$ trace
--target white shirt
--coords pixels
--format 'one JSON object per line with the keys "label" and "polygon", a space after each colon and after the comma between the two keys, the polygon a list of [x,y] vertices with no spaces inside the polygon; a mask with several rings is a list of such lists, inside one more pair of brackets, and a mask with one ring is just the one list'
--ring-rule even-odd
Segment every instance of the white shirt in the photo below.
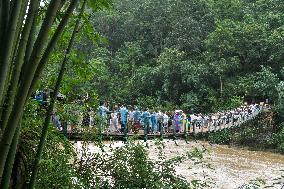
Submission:
{"label": "white shirt", "polygon": [[163,117],[163,122],[164,124],[168,123],[169,119],[168,115],[166,114],[164,114]]}

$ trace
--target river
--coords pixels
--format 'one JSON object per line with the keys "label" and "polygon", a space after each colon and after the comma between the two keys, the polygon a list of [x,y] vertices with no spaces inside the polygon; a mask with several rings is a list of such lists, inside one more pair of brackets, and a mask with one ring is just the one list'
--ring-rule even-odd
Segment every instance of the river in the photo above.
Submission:
{"label": "river", "polygon": [[[212,182],[212,185],[207,188],[226,189],[233,189],[249,183],[250,181],[259,179],[265,181],[267,185],[273,184],[274,180],[284,174],[281,170],[284,170],[284,155],[273,153],[271,152],[255,151],[222,145],[210,145],[209,143],[201,141],[192,141],[187,143],[183,140],[177,140],[177,145],[171,140],[164,140],[165,147],[164,151],[167,158],[173,157],[177,155],[180,155],[195,148],[204,148],[208,150],[205,154],[204,161],[209,164],[211,168],[209,168],[203,164],[195,165],[189,160],[182,163],[176,167],[177,173],[189,180],[195,179],[202,180],[206,180]],[[156,145],[154,145],[154,141],[148,141],[149,147],[149,154],[150,158],[156,159],[158,151]],[[98,152],[101,150],[93,144],[89,144],[89,148],[91,152]],[[79,141],[74,144],[77,149],[81,148],[82,143]],[[280,189],[284,182],[283,179],[280,184],[271,188]],[[114,145],[118,147],[123,145],[123,142],[115,142]],[[106,151],[109,145],[110,144],[106,143],[105,145]]]}

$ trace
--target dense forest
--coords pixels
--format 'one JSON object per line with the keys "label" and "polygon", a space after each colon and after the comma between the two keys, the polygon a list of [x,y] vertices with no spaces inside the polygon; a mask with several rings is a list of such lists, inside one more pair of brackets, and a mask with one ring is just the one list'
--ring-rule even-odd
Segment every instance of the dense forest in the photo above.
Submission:
{"label": "dense forest", "polygon": [[[108,101],[111,106],[121,103],[147,108],[168,110],[181,109],[187,111],[207,113],[238,107],[245,102],[252,103],[268,102],[272,106],[273,128],[265,146],[284,152],[284,14],[284,3],[280,0],[113,0],[31,1],[27,0],[15,1],[4,1],[0,3],[0,118],[0,188],[144,188],[203,188],[207,183],[190,183],[177,177],[172,165],[186,158],[182,157],[170,161],[157,163],[148,160],[147,153],[142,146],[132,144],[114,152],[115,158],[110,161],[103,155],[97,155],[86,160],[77,156],[70,142],[50,124],[50,115],[56,111],[62,121],[78,125],[76,117],[79,112],[96,111],[100,101]],[[32,99],[37,90],[51,91],[48,108],[44,108]],[[101,173],[111,172],[114,183],[110,184],[93,172],[95,170]],[[201,159],[202,152],[195,150],[186,157]],[[129,164],[131,170],[135,170],[133,175],[127,175],[123,169],[124,164]],[[260,136],[258,132],[264,132],[268,130],[252,130],[256,137]],[[56,100],[58,91],[64,96],[63,100]],[[159,173],[158,168],[169,170],[168,174]],[[248,137],[244,133],[243,137],[248,143]],[[154,180],[149,174],[156,175]],[[142,166],[136,165],[137,160]],[[133,156],[129,157],[130,150]]]}
{"label": "dense forest", "polygon": [[[228,108],[236,103],[245,101],[252,102],[259,102],[268,99],[270,103],[277,103],[282,94],[283,64],[283,7],[280,1],[257,1],[235,0],[229,1],[199,0],[183,1],[172,0],[154,1],[150,0],[136,1],[114,1],[114,8],[108,12],[97,12],[90,19],[89,30],[95,29],[93,36],[86,37],[82,36],[83,42],[77,44],[77,56],[84,60],[77,60],[78,64],[83,62],[90,69],[86,76],[92,81],[88,86],[85,82],[85,90],[92,96],[115,103],[137,104],[143,106],[179,107],[204,112],[209,112]],[[90,39],[95,41],[97,36],[100,36],[94,45]]]}

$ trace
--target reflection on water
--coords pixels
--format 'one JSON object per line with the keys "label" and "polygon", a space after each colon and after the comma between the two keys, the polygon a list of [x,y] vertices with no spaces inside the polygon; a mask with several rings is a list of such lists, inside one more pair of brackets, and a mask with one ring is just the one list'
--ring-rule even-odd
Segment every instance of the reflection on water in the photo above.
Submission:
{"label": "reflection on water", "polygon": [[[278,178],[282,174],[280,170],[284,170],[284,155],[277,154],[269,152],[255,151],[251,151],[237,148],[233,148],[223,145],[210,145],[205,142],[189,142],[189,144],[182,140],[178,141],[177,140],[178,146],[171,140],[164,140],[165,148],[165,154],[167,158],[173,157],[177,155],[180,155],[196,147],[201,148],[205,147],[209,152],[205,157],[206,162],[210,163],[213,169],[199,165],[194,165],[189,161],[184,162],[176,167],[177,172],[189,180],[196,179],[204,180],[205,179],[209,181],[213,180],[216,185],[209,188],[224,189],[232,189],[247,183],[252,180],[259,179],[266,180],[268,185],[273,182],[273,179]],[[158,151],[153,141],[148,141],[150,158],[156,159]],[[99,148],[90,143],[89,147],[91,152],[100,152]],[[123,142],[116,142],[112,145],[118,147],[123,145]],[[75,147],[80,149],[82,144],[81,142],[76,142]],[[109,143],[106,142],[105,149],[107,151],[109,147]],[[281,188],[280,186],[273,188]]]}

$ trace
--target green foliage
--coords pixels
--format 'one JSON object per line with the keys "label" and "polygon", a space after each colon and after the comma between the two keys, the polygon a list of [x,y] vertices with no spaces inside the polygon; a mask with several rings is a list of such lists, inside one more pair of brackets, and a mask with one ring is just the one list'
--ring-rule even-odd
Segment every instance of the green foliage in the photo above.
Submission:
{"label": "green foliage", "polygon": [[225,104],[226,109],[230,110],[241,106],[243,105],[244,99],[238,96],[233,96],[232,98],[228,100],[226,106]]}
{"label": "green foliage", "polygon": [[113,102],[140,103],[137,99],[152,98],[160,105],[168,103],[186,109],[193,109],[197,111],[208,112],[235,107],[239,103],[235,98],[262,100],[266,98],[277,100],[276,86],[280,80],[280,73],[278,69],[283,67],[280,57],[283,34],[282,30],[283,6],[278,7],[274,2],[258,1],[254,3],[241,0],[219,1],[182,1],[168,0],[159,2],[151,0],[135,1],[124,0],[113,2],[114,10],[110,12],[98,12],[92,22],[99,33],[109,40],[109,45],[99,44],[99,48],[85,50],[86,54],[91,50],[93,55],[90,59],[100,59],[105,65],[106,70],[105,75],[110,77],[109,82],[97,81],[96,88],[99,99],[107,99]]}
{"label": "green foliage", "polygon": [[227,129],[223,129],[223,130],[212,133],[209,134],[208,138],[209,142],[217,144],[230,144],[232,136],[232,135],[231,131]]}
{"label": "green foliage", "polygon": [[254,119],[242,125],[243,126],[232,131],[233,134],[231,138],[232,138],[231,143],[239,145],[253,147],[251,148],[258,149],[262,149],[266,148],[271,149],[276,149],[277,145],[272,142],[274,140],[273,137],[275,130],[273,125],[274,123],[271,117],[271,112],[266,112],[268,113],[264,113],[260,114]]}
{"label": "green foliage", "polygon": [[237,19],[239,20],[243,18],[244,14],[244,10],[243,10],[245,2],[241,0],[210,0],[208,2],[211,9],[214,14],[214,17],[219,20],[230,19]]}
{"label": "green foliage", "polygon": [[161,105],[161,104],[157,99],[150,96],[144,96],[146,97],[142,97],[138,99],[137,98],[138,106],[144,108],[142,109],[151,108],[149,109],[156,108],[162,108],[160,107]]}
{"label": "green foliage", "polygon": [[88,3],[90,7],[91,7],[94,12],[99,10],[110,9],[112,8],[112,1],[108,0],[88,0]]}
{"label": "green foliage", "polygon": [[[45,189],[52,188],[76,188],[71,181],[77,176],[72,167],[71,161],[72,158],[76,157],[72,144],[61,134],[57,131],[53,125],[50,125],[49,129],[49,133],[46,144],[43,154],[38,175],[38,180],[36,184],[36,188],[41,188]],[[43,119],[41,118],[44,114],[44,110],[40,108],[36,102],[30,102],[27,106],[25,111],[25,115],[23,119],[22,125],[23,129],[21,135],[20,147],[18,154],[20,160],[15,163],[19,163],[14,166],[19,166],[22,161],[25,165],[24,170],[18,171],[23,174],[20,178],[19,183],[23,183],[27,182],[27,175],[31,170],[31,164],[35,156],[35,152],[38,140],[42,129],[42,125]],[[34,119],[35,116],[41,119]],[[13,175],[17,175],[15,172]]]}
{"label": "green foliage", "polygon": [[[213,112],[238,107],[246,100],[259,102],[268,98],[275,103],[275,110],[282,116],[284,111],[283,95],[283,82],[284,6],[280,0],[190,0],[186,1],[176,0],[116,0],[112,1],[100,0],[89,0],[89,9],[84,16],[84,22],[79,31],[75,50],[71,55],[71,61],[64,79],[61,92],[67,96],[65,104],[58,103],[56,108],[60,117],[72,124],[81,125],[75,117],[88,109],[94,110],[100,100],[107,100],[113,105],[118,103],[135,104],[143,108],[173,110],[179,108],[196,112]],[[162,165],[169,171],[169,175],[157,172],[157,166],[163,166],[149,160],[143,147],[130,144],[121,149],[114,150],[112,158],[105,154],[97,154],[91,157],[93,166],[82,160],[83,164],[78,167],[77,171],[81,179],[76,183],[92,187],[111,188],[119,187],[135,188],[139,185],[150,188],[161,188],[170,183],[160,178],[167,178],[174,179],[175,188],[186,188],[188,183],[173,176],[174,173],[170,165]],[[214,143],[223,144],[233,143],[253,146],[255,144],[283,150],[283,126],[278,126],[279,130],[275,131],[262,120],[260,122],[254,121],[234,134],[227,130],[209,134],[209,140]],[[54,85],[56,73],[70,35],[73,20],[67,28],[48,66],[45,70],[39,88],[47,88]],[[67,179],[70,172],[66,171],[60,182],[64,183],[69,186]],[[99,11],[92,15],[89,10],[99,10],[112,7],[112,11]],[[113,178],[111,186],[107,179],[102,179],[99,174]],[[30,123],[40,125],[39,120],[27,119]],[[56,168],[46,162],[46,167],[54,172]],[[57,151],[64,160],[66,153]],[[62,170],[70,169],[64,162]],[[82,96],[89,96],[88,101],[83,101]],[[51,175],[43,175],[42,178],[49,179]],[[94,169],[103,173],[93,173]],[[57,158],[45,155],[53,160]],[[192,186],[199,181],[192,181]],[[142,165],[134,164],[136,160]],[[279,115],[279,123],[283,122]],[[60,166],[54,161],[54,165]]]}
{"label": "green foliage", "polygon": [[[208,186],[208,183],[196,180],[190,182],[178,175],[175,170],[175,166],[186,160],[191,160],[197,164],[202,162],[203,154],[203,150],[195,149],[182,155],[167,159],[163,151],[163,145],[158,143],[156,144],[159,151],[159,157],[156,161],[149,158],[147,150],[142,144],[130,141],[128,143],[118,148],[111,148],[109,152],[95,153],[89,154],[87,146],[84,147],[82,152],[83,158],[79,159],[77,163],[78,164],[77,171],[81,174],[80,176],[81,180],[87,188],[155,188],[177,188],[181,189],[186,188],[202,188]],[[87,154],[87,160],[84,159]]]}
{"label": "green foliage", "polygon": [[73,179],[77,176],[70,161],[72,160],[70,159],[76,157],[72,144],[62,135],[59,135],[57,131],[53,128],[49,130],[49,135],[47,139],[47,146],[40,164],[40,168],[38,177],[37,188],[47,188],[45,189],[52,188],[76,188],[73,183]]}
{"label": "green foliage", "polygon": [[240,145],[250,145],[255,144],[255,145],[259,144],[256,142],[258,141],[260,132],[259,132],[257,128],[250,127],[246,127],[244,128],[238,133],[234,135],[234,139],[236,142],[237,140]]}
{"label": "green foliage", "polygon": [[278,133],[274,133],[270,142],[276,146],[278,150],[282,153],[284,153],[284,123],[282,123],[280,127],[282,128]]}
{"label": "green foliage", "polygon": [[278,152],[283,153],[284,139],[284,131],[283,122],[279,127],[279,131],[275,131],[274,124],[276,123],[270,121],[270,113],[263,113],[259,115],[258,114],[257,118],[250,121],[244,124],[237,128],[225,129],[220,131],[214,132],[209,133],[208,138],[209,142],[217,144],[230,144],[249,147],[253,149],[273,149]]}
{"label": "green foliage", "polygon": [[271,71],[271,68],[268,68],[262,67],[262,70],[256,74],[256,81],[254,85],[254,86],[256,93],[263,97],[268,97],[272,98],[277,99],[278,96],[276,95],[277,93],[277,89],[276,89],[278,82],[279,84],[279,80],[278,76]]}

